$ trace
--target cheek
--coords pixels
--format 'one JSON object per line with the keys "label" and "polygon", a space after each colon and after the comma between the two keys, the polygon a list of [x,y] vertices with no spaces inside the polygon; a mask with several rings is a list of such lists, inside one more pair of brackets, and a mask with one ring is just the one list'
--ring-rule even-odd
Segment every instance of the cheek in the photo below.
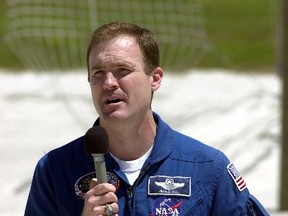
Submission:
{"label": "cheek", "polygon": [[151,91],[152,91],[150,79],[146,77],[143,77],[132,80],[124,79],[119,80],[119,86],[122,91],[131,99],[135,102],[143,104],[149,102],[151,99]]}
{"label": "cheek", "polygon": [[99,91],[96,87],[95,89],[95,86],[90,86],[92,98],[95,106],[97,102],[98,104],[99,98]]}
{"label": "cheek", "polygon": [[134,88],[137,95],[136,96],[136,100],[140,101],[140,103],[149,103],[151,99],[151,93],[152,95],[151,91],[152,93],[151,86],[148,84],[150,83],[141,83],[136,85],[137,87],[136,89]]}

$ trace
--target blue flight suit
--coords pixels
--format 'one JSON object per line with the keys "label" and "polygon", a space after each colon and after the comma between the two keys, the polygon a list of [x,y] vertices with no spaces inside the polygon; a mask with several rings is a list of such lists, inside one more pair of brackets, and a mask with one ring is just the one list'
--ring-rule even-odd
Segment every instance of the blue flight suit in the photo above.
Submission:
{"label": "blue flight suit", "polygon": [[[155,121],[158,125],[157,133],[151,154],[146,161],[138,178],[134,184],[130,185],[126,177],[109,153],[105,155],[108,181],[116,186],[120,216],[170,216],[203,216],[207,215],[216,216],[269,215],[258,200],[249,193],[244,180],[235,167],[222,152],[198,141],[173,130],[155,113],[153,113]],[[96,175],[92,156],[86,154],[83,136],[71,142],[50,152],[40,159],[36,167],[25,211],[25,216],[73,216],[80,216],[83,209],[85,193],[89,190],[90,181]],[[95,124],[99,125],[99,118]]]}

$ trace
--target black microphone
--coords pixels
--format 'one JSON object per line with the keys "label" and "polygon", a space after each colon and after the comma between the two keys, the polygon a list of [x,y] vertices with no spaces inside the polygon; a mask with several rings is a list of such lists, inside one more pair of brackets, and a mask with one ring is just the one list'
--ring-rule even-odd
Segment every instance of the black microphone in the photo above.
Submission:
{"label": "black microphone", "polygon": [[98,126],[94,126],[88,130],[85,135],[85,141],[86,151],[87,153],[92,155],[94,159],[94,163],[96,172],[97,183],[106,183],[108,182],[105,163],[104,154],[106,154],[108,150],[109,140],[108,135],[106,131],[103,127]]}

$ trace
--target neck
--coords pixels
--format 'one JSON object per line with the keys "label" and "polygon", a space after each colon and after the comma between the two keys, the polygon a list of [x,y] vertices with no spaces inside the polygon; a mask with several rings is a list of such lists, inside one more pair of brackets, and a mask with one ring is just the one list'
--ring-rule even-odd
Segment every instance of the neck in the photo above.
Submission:
{"label": "neck", "polygon": [[137,122],[133,120],[133,123],[111,124],[112,125],[105,124],[102,126],[107,130],[109,137],[109,151],[119,159],[128,161],[137,159],[144,155],[151,147],[153,145],[156,134],[156,130],[157,126],[154,120],[152,112],[147,113],[142,120]]}

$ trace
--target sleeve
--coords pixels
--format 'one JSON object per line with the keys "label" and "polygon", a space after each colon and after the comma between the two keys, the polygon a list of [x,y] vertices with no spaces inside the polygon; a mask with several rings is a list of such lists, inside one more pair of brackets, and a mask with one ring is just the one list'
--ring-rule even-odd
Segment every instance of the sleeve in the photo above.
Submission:
{"label": "sleeve", "polygon": [[49,166],[48,160],[48,156],[46,155],[40,159],[35,169],[29,194],[26,206],[25,212],[25,216],[32,216],[36,215],[41,216],[49,216],[54,215],[54,216],[58,215],[56,202],[54,190],[53,180]]}
{"label": "sleeve", "polygon": [[267,211],[265,209],[263,205],[251,194],[250,193],[249,200],[249,201],[253,207],[254,211],[257,216],[259,215],[260,216],[267,216],[269,215]]}
{"label": "sleeve", "polygon": [[216,216],[245,216],[267,216],[269,215],[264,208],[256,198],[250,194],[244,179],[237,170],[235,166],[228,159],[221,151],[217,157],[218,162],[215,163],[219,164],[217,171],[217,175],[215,179],[214,198],[212,211],[211,215]]}

